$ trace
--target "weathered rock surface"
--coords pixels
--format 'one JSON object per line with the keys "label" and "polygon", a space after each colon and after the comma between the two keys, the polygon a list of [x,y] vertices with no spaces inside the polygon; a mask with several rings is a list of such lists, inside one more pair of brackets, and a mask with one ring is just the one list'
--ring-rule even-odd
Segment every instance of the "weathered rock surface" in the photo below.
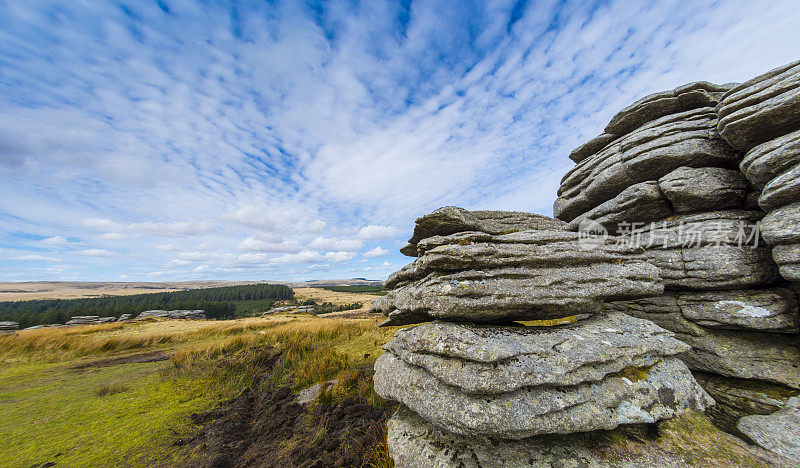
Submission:
{"label": "weathered rock surface", "polygon": [[599,223],[611,233],[617,233],[621,225],[629,229],[634,223],[641,224],[663,220],[675,214],[711,211],[744,207],[749,189],[749,185],[743,175],[738,171],[712,167],[692,168],[683,166],[673,171],[656,181],[648,181],[633,185],[625,189],[617,196],[578,216],[569,223],[569,230],[578,230],[581,222],[588,219]]}
{"label": "weathered rock surface", "polygon": [[697,383],[683,363],[676,358],[669,357],[659,361],[653,366],[630,374],[631,378],[623,376],[609,376],[602,381],[582,384],[570,387],[528,387],[497,395],[473,395],[445,384],[424,369],[404,362],[389,351],[375,362],[374,390],[382,397],[398,401],[431,423],[457,434],[519,439],[540,434],[562,434],[614,428],[621,424],[649,423],[679,415],[688,410],[702,410],[714,402]]}
{"label": "weathered rock surface", "polygon": [[584,160],[588,157],[601,150],[616,138],[616,135],[604,133],[590,140],[586,143],[577,148],[570,153],[569,158],[575,162],[578,163]]}
{"label": "weathered rock surface", "polygon": [[742,207],[749,185],[741,172],[727,169],[708,167],[700,168],[680,167],[659,179],[658,184],[661,191],[670,202],[675,212],[680,213],[686,213],[706,211],[716,211],[725,209]]}
{"label": "weathered rock surface", "polygon": [[130,314],[123,314],[116,320],[121,322],[123,321],[127,321],[131,320],[132,315]]}
{"label": "weathered rock surface", "polygon": [[670,115],[704,107],[713,107],[717,106],[723,94],[735,85],[718,85],[707,82],[692,82],[669,91],[659,92],[648,95],[625,108],[614,116],[604,130],[606,134],[624,135],[646,123],[656,119]]}
{"label": "weathered rock surface", "polygon": [[442,430],[424,420],[406,408],[400,407],[388,422],[387,446],[396,466],[407,468],[606,468],[682,468],[695,464],[699,459],[706,466],[786,466],[787,460],[772,453],[753,450],[742,441],[727,437],[715,429],[697,413],[689,413],[674,421],[661,422],[657,431],[659,435],[656,439],[638,427],[621,427],[614,431],[601,431],[588,434],[553,435],[537,436],[517,441],[456,435]]}
{"label": "weathered rock surface", "polygon": [[273,308],[261,314],[262,316],[280,313],[288,313],[292,314],[301,313],[314,313],[316,308],[312,305],[308,305],[306,306],[286,306]]}
{"label": "weathered rock surface", "polygon": [[769,141],[752,148],[745,156],[740,164],[740,169],[755,188],[761,190],[774,178],[800,163],[800,130],[791,133]]}
{"label": "weathered rock surface", "polygon": [[444,236],[458,232],[475,231],[493,234],[500,234],[525,230],[565,230],[566,224],[558,220],[544,216],[525,212],[493,211],[470,211],[457,207],[442,207],[427,215],[421,217],[416,220],[413,235],[406,246],[401,249],[401,253],[410,256],[417,256],[416,245],[420,240],[434,236]]}
{"label": "weathered rock surface", "polygon": [[142,320],[154,318],[183,319],[188,319],[193,320],[206,318],[205,314],[203,310],[173,310],[169,311],[161,310],[148,310],[140,313],[134,320]]}
{"label": "weathered rock surface", "polygon": [[728,432],[740,435],[736,425],[740,418],[751,415],[765,415],[773,413],[778,410],[793,396],[797,396],[800,391],[783,386],[755,380],[740,379],[701,372],[692,372],[698,382],[709,394],[715,400],[716,404],[706,410],[706,414],[713,420],[714,424]]}
{"label": "weathered rock surface", "polygon": [[787,333],[798,333],[800,329],[800,308],[796,291],[785,288],[771,288],[767,289],[747,289],[727,291],[687,291],[683,292],[669,291],[662,296],[631,301],[623,304],[613,303],[606,305],[609,310],[622,310],[637,317],[650,319],[670,330],[697,335],[704,333],[697,325],[709,328]]}
{"label": "weathered rock surface", "polygon": [[794,203],[800,199],[800,165],[799,163],[770,181],[764,188],[758,201],[760,206],[766,211],[770,211]]}
{"label": "weathered rock surface", "polygon": [[630,367],[644,367],[652,365],[662,357],[675,355],[688,350],[688,346],[673,338],[673,334],[649,322],[617,313],[612,313],[587,318],[566,326],[533,328],[520,326],[508,327],[465,325],[442,322],[427,323],[397,332],[393,341],[383,347],[406,362],[423,368],[444,383],[472,394],[501,394],[525,387],[542,386],[569,386],[601,380],[608,375]]}
{"label": "weathered rock surface", "polygon": [[18,329],[20,325],[16,322],[10,321],[1,321],[0,324],[0,331],[14,331]]}
{"label": "weathered rock surface", "polygon": [[800,398],[794,396],[779,410],[769,415],[761,416],[748,416],[739,420],[737,428],[751,440],[760,446],[800,464]]}
{"label": "weathered rock surface", "polygon": [[778,245],[774,247],[772,252],[774,261],[779,265],[780,274],[786,279],[792,281],[800,281],[800,243],[796,244]]}
{"label": "weathered rock surface", "polygon": [[761,223],[761,230],[764,240],[773,245],[784,244],[796,244],[800,243],[800,216],[800,201],[795,203],[773,210],[764,217]]}
{"label": "weathered rock surface", "polygon": [[730,145],[739,150],[746,151],[759,144],[796,130],[800,127],[800,65],[800,61],[777,68],[733,88],[724,95],[719,106],[719,133]]}
{"label": "weathered rock surface", "polygon": [[611,233],[616,234],[621,223],[630,226],[634,223],[647,223],[664,219],[673,214],[673,210],[668,201],[660,189],[656,181],[649,181],[633,185],[624,190],[617,196],[578,216],[569,223],[569,229],[575,231],[579,230],[581,223],[587,220],[591,220],[601,225]]}
{"label": "weathered rock surface", "polygon": [[800,388],[800,348],[800,340],[797,335],[773,334],[750,332],[739,332],[723,330],[703,329],[704,334],[698,335],[676,333],[676,337],[690,345],[692,349],[680,357],[691,369],[745,379],[757,379],[784,385],[794,388]]}
{"label": "weathered rock surface", "polygon": [[618,244],[612,241],[587,249],[580,246],[578,233],[563,231],[523,231],[509,234],[493,235],[471,232],[427,238],[416,247],[422,256],[388,278],[385,285],[394,289],[387,294],[389,320],[385,325],[411,323],[431,318],[459,321],[490,322],[504,320],[530,320],[552,318],[600,311],[602,299],[618,299],[656,295],[663,289],[656,269],[641,259],[640,249]]}
{"label": "weathered rock surface", "polygon": [[602,203],[615,197],[625,189],[635,184],[658,179],[681,166],[698,167],[735,167],[738,163],[738,156],[716,133],[716,112],[713,108],[705,107],[657,119],[616,140],[596,154],[584,160],[564,176],[554,208],[555,217],[568,222]]}
{"label": "weathered rock surface", "polygon": [[732,210],[675,216],[663,222],[652,224],[632,232],[626,241],[646,248],[645,257],[654,265],[658,267],[666,289],[682,290],[727,289],[756,287],[772,284],[779,276],[769,250],[758,237],[757,222],[763,213]]}
{"label": "weathered rock surface", "polygon": [[86,316],[85,316],[72,316],[64,325],[70,326],[90,324],[96,324],[107,323],[111,322],[116,321],[115,317]]}

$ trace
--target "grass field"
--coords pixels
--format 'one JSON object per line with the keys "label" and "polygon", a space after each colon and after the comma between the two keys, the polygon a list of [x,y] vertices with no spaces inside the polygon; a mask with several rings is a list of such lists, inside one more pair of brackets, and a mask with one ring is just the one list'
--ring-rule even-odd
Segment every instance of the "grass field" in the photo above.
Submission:
{"label": "grass field", "polygon": [[[382,351],[379,346],[391,339],[394,329],[379,329],[374,320],[349,320],[300,316],[279,316],[215,322],[197,321],[163,321],[86,326],[67,329],[40,329],[0,337],[0,441],[0,458],[5,466],[22,468],[54,461],[59,466],[146,466],[154,464],[188,463],[200,453],[173,445],[176,438],[191,430],[190,415],[211,409],[221,401],[261,385],[287,386],[295,390],[336,378],[340,383],[325,391],[325,402],[331,404],[353,396],[377,408],[385,404],[372,390],[371,378],[364,378],[358,371],[372,364]],[[369,466],[385,466],[385,452],[377,448]],[[264,359],[278,355],[267,379],[263,381]]]}

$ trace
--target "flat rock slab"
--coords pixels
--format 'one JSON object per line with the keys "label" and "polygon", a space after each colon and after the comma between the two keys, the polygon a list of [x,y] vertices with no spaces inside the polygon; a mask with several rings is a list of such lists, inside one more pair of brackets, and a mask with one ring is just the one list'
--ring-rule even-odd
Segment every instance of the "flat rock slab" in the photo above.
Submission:
{"label": "flat rock slab", "polygon": [[413,236],[401,250],[404,255],[417,256],[416,243],[425,238],[437,235],[447,235],[467,231],[477,231],[492,234],[498,234],[526,230],[537,230],[541,229],[558,230],[564,230],[567,224],[546,216],[523,212],[497,211],[469,211],[462,208],[449,206],[440,208],[429,214],[416,219]]}
{"label": "flat rock slab", "polygon": [[732,146],[741,151],[747,151],[757,145],[796,130],[800,127],[800,60],[775,69],[741,84],[733,88],[724,95],[719,106],[719,133]]}
{"label": "flat rock slab", "polygon": [[[669,291],[660,297],[635,300],[623,304],[613,303],[606,306],[610,310],[621,310],[634,313],[636,317],[648,317],[662,323],[666,323],[666,328],[684,333],[703,334],[702,330],[693,324],[716,329],[741,330],[787,333],[798,333],[800,329],[800,309],[797,292],[787,288],[768,288],[766,289],[748,289],[725,291]],[[687,325],[686,320],[693,323]]]}
{"label": "flat rock slab", "polygon": [[612,240],[602,240],[589,246],[583,244],[579,233],[564,231],[522,231],[510,234],[496,235],[472,232],[426,238],[418,243],[419,258],[391,276],[385,283],[387,287],[394,288],[378,306],[389,316],[389,324],[404,324],[433,319],[484,322],[548,319],[600,311],[602,300],[652,296],[663,291],[657,269],[642,260],[640,248],[621,245]]}
{"label": "flat rock slab", "polygon": [[800,398],[794,396],[777,412],[764,416],[748,416],[740,419],[737,428],[751,440],[760,446],[800,464]]}
{"label": "flat rock slab", "polygon": [[672,90],[654,93],[638,100],[615,115],[604,129],[605,134],[624,135],[646,123],[662,117],[703,107],[713,107],[717,105],[723,94],[731,89],[732,85],[719,85],[707,82],[693,82],[678,87]]}
{"label": "flat rock slab", "polygon": [[702,335],[692,335],[676,333],[676,337],[691,346],[691,350],[683,354],[680,358],[692,369],[740,378],[764,380],[794,388],[800,388],[800,338],[796,335],[791,335],[704,329]]}
{"label": "flat rock slab", "polygon": [[771,284],[779,278],[778,269],[772,260],[770,250],[758,236],[758,220],[764,215],[760,212],[737,210],[720,211],[676,216],[662,222],[654,223],[630,233],[624,241],[646,248],[645,256],[649,262],[658,267],[666,288],[680,290],[686,289],[695,290],[731,289],[758,287]]}
{"label": "flat rock slab", "polygon": [[772,250],[773,258],[778,265],[781,276],[790,281],[800,282],[800,243],[794,244],[777,245]]}
{"label": "flat rock slab", "polygon": [[550,327],[510,327],[457,324],[446,322],[433,322],[398,331],[392,341],[383,346],[407,363],[424,368],[442,382],[471,394],[497,394],[510,392],[520,388],[545,385],[556,386],[568,386],[602,380],[608,375],[630,367],[644,367],[652,365],[664,356],[671,356],[687,351],[689,347],[673,337],[671,333],[646,320],[637,319],[620,313],[610,313],[587,318],[566,326]]}
{"label": "flat rock slab", "polygon": [[714,402],[697,383],[683,363],[676,358],[666,358],[639,373],[638,377],[610,376],[601,381],[566,387],[530,387],[498,395],[472,395],[445,384],[422,368],[408,364],[390,352],[386,352],[375,363],[374,390],[382,397],[400,402],[429,422],[456,434],[519,439],[541,434],[564,434],[614,428],[621,424],[651,423],[676,416],[688,410],[703,410]]}
{"label": "flat rock slab", "polygon": [[773,179],[800,162],[800,130],[799,130],[761,144],[751,149],[745,156],[740,164],[740,169],[757,190],[761,190]]}
{"label": "flat rock slab", "polygon": [[770,211],[795,202],[800,199],[800,164],[797,164],[779,175],[768,183],[764,188],[758,200],[759,205],[766,211]]}
{"label": "flat rock slab", "polygon": [[800,216],[800,201],[790,205],[784,206],[774,210],[767,214],[763,219],[761,223],[761,232],[765,241],[772,245],[789,244],[795,244],[800,243]]}

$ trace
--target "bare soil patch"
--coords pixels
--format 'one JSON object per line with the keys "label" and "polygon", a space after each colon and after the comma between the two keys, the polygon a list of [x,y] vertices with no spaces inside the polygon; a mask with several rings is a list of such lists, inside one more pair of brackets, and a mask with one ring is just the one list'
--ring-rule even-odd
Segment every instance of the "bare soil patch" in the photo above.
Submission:
{"label": "bare soil patch", "polygon": [[193,459],[184,466],[213,468],[234,467],[300,467],[304,468],[369,466],[375,456],[384,450],[386,421],[397,408],[389,404],[378,410],[357,397],[349,397],[339,402],[302,405],[296,403],[297,395],[287,387],[274,387],[260,391],[246,391],[211,411],[193,415],[193,422],[200,427],[194,435],[174,441],[176,446],[194,446],[199,448],[202,455]]}

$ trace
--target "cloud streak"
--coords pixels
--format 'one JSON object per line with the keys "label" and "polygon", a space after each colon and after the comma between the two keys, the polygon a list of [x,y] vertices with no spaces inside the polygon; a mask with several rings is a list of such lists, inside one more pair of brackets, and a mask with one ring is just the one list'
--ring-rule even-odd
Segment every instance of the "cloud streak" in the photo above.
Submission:
{"label": "cloud streak", "polygon": [[[111,1],[0,3],[0,198],[10,201],[0,206],[0,280],[162,278],[299,279],[372,275],[379,279],[405,261],[396,251],[410,235],[414,218],[448,203],[472,209],[513,209],[549,214],[559,178],[572,164],[566,156],[572,148],[597,134],[616,111],[646,94],[700,79],[721,82],[740,81],[796,58],[800,15],[793,1],[751,2],[737,0],[645,3],[629,1],[365,2],[333,1],[314,8],[292,1],[227,3],[168,0],[124,5]],[[70,265],[45,272],[35,268],[69,254]]]}

